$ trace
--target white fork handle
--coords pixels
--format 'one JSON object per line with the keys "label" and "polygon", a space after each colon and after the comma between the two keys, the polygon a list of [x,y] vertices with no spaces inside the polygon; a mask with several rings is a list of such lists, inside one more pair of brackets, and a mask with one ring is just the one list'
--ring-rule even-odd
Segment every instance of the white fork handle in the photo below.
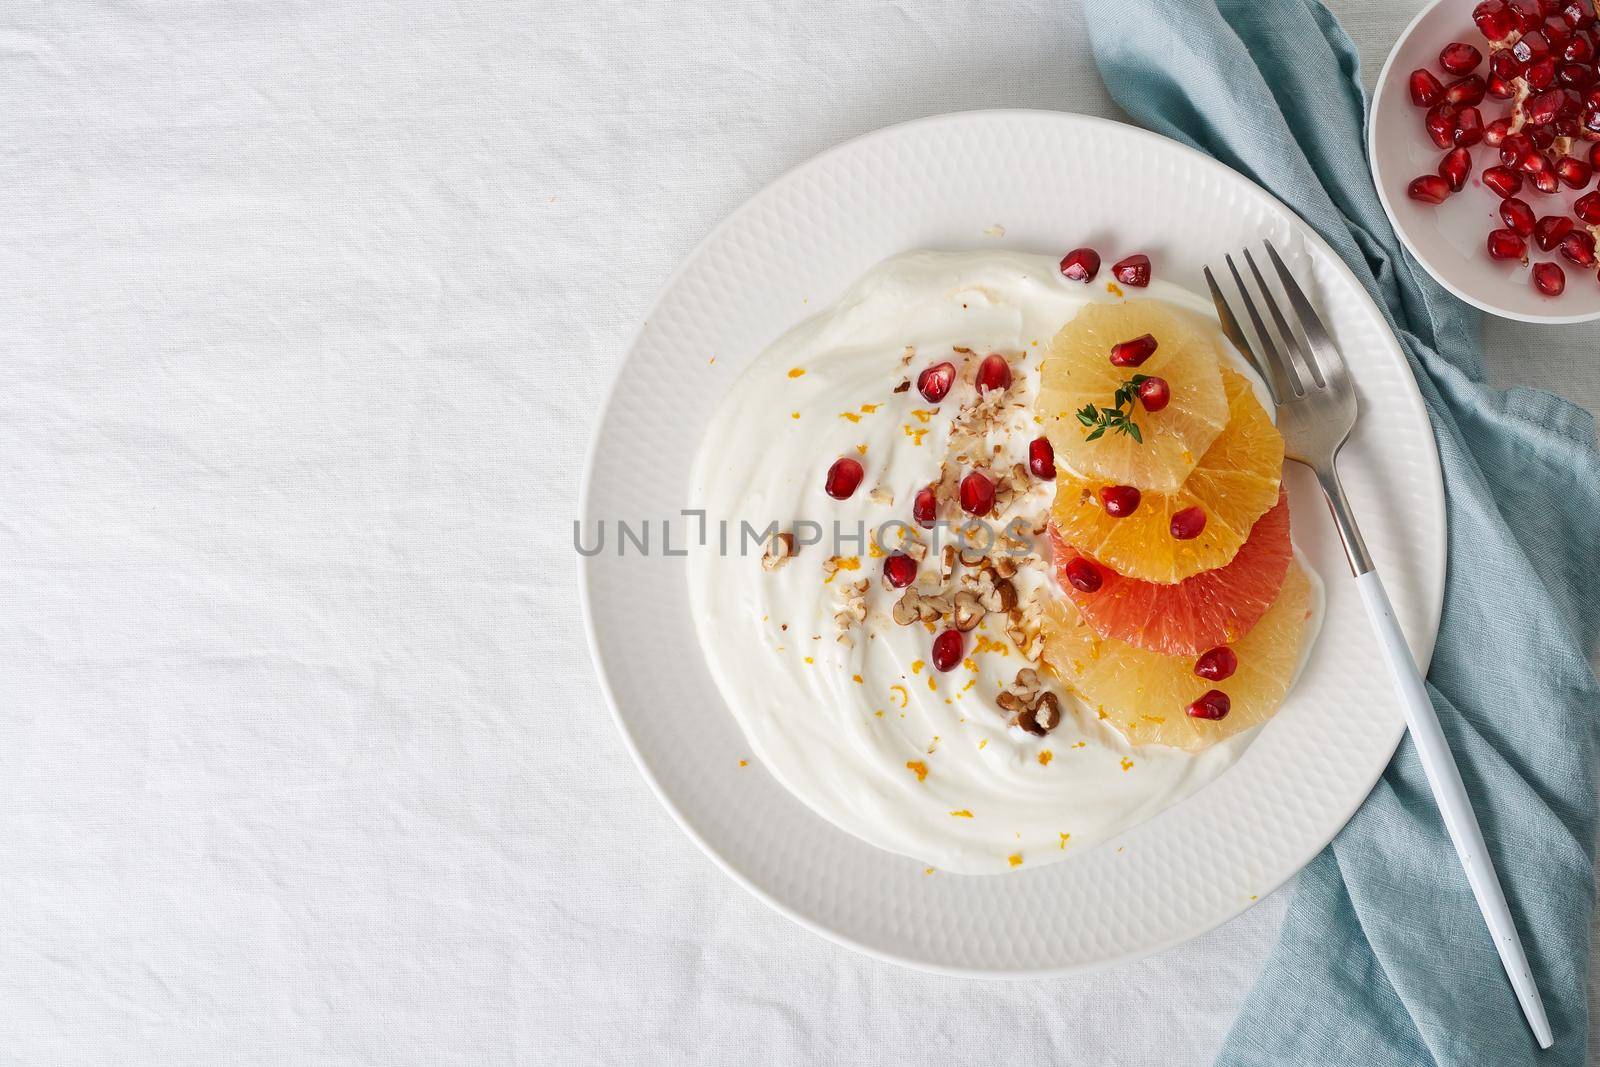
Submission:
{"label": "white fork handle", "polygon": [[1401,698],[1403,713],[1443,820],[1520,1005],[1541,1048],[1550,1048],[1553,1040],[1545,1009],[1467,792],[1422,679],[1377,572],[1369,570],[1356,576],[1356,583],[1373,624],[1387,664]]}

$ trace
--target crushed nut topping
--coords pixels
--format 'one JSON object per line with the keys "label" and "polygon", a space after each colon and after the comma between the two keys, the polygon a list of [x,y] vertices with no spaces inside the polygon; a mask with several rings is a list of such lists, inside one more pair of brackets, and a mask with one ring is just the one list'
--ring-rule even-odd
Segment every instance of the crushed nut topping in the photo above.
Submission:
{"label": "crushed nut topping", "polygon": [[1054,693],[1044,689],[1038,674],[1033,668],[1022,668],[1017,674],[1014,681],[997,696],[996,703],[1009,716],[1008,725],[1017,727],[1036,736],[1044,736],[1060,724],[1062,715],[1059,699]]}
{"label": "crushed nut topping", "polygon": [[792,533],[780,532],[770,536],[765,544],[761,562],[763,569],[769,572],[775,572],[785,565],[797,554],[798,546]]}
{"label": "crushed nut topping", "polygon": [[840,601],[840,607],[833,617],[839,631],[836,640],[847,647],[854,647],[854,637],[851,631],[858,625],[864,623],[867,614],[866,597],[871,580],[864,578],[857,581],[845,583],[836,590]]}

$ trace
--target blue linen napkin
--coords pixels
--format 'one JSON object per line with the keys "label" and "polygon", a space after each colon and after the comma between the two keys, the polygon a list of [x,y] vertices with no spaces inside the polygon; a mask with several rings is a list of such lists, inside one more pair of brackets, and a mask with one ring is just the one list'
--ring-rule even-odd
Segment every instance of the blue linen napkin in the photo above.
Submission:
{"label": "blue linen napkin", "polygon": [[1468,785],[1549,1012],[1556,1046],[1541,1055],[1521,1015],[1447,837],[1409,737],[1358,814],[1299,878],[1279,943],[1225,1043],[1219,1064],[1499,1065],[1584,1063],[1587,1030],[1586,975],[1592,902],[1600,689],[1587,659],[1600,627],[1600,465],[1591,415],[1553,395],[1520,387],[1501,392],[1484,384],[1478,316],[1405,256],[1373,190],[1364,147],[1365,104],[1355,49],[1333,16],[1313,0],[1083,0],[1097,62],[1113,97],[1139,123],[1210,154],[1272,191],[1329,241],[1387,313],[1418,381],[1437,439],[1447,500],[1450,555],[1441,629],[1429,676],[1429,690]]}

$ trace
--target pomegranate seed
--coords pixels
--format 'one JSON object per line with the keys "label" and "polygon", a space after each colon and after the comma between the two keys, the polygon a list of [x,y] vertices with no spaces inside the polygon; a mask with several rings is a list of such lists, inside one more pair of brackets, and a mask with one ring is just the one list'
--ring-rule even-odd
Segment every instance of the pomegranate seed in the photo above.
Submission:
{"label": "pomegranate seed", "polygon": [[1502,198],[1508,198],[1514,196],[1521,191],[1522,179],[1518,173],[1505,166],[1488,167],[1482,174],[1482,183]]}
{"label": "pomegranate seed", "polygon": [[1222,681],[1232,676],[1238,668],[1238,657],[1233,649],[1224,644],[1213,648],[1202,654],[1196,662],[1193,671],[1197,676],[1214,681]]}
{"label": "pomegranate seed", "polygon": [[1593,267],[1596,263],[1596,242],[1593,235],[1583,230],[1574,230],[1563,239],[1558,248],[1561,255],[1580,267]]}
{"label": "pomegranate seed", "polygon": [[1483,140],[1484,130],[1481,113],[1477,107],[1470,106],[1463,108],[1458,114],[1454,140],[1457,146],[1468,147],[1472,146]]}
{"label": "pomegranate seed", "polygon": [[1443,98],[1444,86],[1430,71],[1418,68],[1409,75],[1409,88],[1412,103],[1419,107],[1429,107]]}
{"label": "pomegranate seed", "polygon": [[984,358],[979,367],[976,376],[976,386],[980,392],[993,391],[1004,391],[1012,384],[1012,371],[1005,357],[997,353],[991,353]]}
{"label": "pomegranate seed", "polygon": [[[1551,18],[1547,17],[1542,24],[1539,31],[1552,48],[1558,50],[1571,38],[1571,28],[1558,18]],[[1544,13],[1548,16],[1554,14],[1554,11]],[[1545,6],[1544,0],[1540,1],[1541,8]]]}
{"label": "pomegranate seed", "polygon": [[1148,376],[1136,387],[1139,400],[1146,410],[1153,413],[1164,409],[1171,400],[1170,388],[1166,380],[1158,376]]}
{"label": "pomegranate seed", "polygon": [[1544,168],[1531,176],[1531,181],[1534,187],[1538,192],[1546,194],[1557,192],[1559,188],[1559,181],[1556,176],[1553,168]]}
{"label": "pomegranate seed", "polygon": [[962,661],[964,650],[964,635],[957,629],[947,629],[938,635],[933,642],[931,659],[934,667],[941,672],[947,672],[955,668]]}
{"label": "pomegranate seed", "polygon": [[1500,218],[1516,233],[1525,237],[1533,233],[1536,223],[1535,215],[1531,207],[1522,199],[1513,198],[1502,201],[1500,208]]}
{"label": "pomegranate seed", "polygon": [[1580,102],[1585,105],[1600,106],[1600,86],[1588,88],[1580,97]]}
{"label": "pomegranate seed", "polygon": [[848,499],[858,488],[863,478],[864,473],[862,465],[856,459],[843,457],[836,460],[830,467],[826,477],[825,490],[829,496],[839,500]]}
{"label": "pomegranate seed", "polygon": [[1491,147],[1499,147],[1510,132],[1510,121],[1502,118],[1491,121],[1484,128],[1484,142]]}
{"label": "pomegranate seed", "polygon": [[935,489],[933,485],[928,485],[918,490],[913,499],[913,517],[917,524],[925,528],[931,528],[936,524],[937,508],[937,498]]}
{"label": "pomegranate seed", "polygon": [[1593,70],[1585,64],[1573,62],[1562,63],[1557,72],[1557,80],[1562,86],[1575,89],[1582,88],[1589,85],[1593,80]]}
{"label": "pomegranate seed", "polygon": [[1147,255],[1141,253],[1128,256],[1113,265],[1112,272],[1117,281],[1126,286],[1135,287],[1147,287],[1151,274],[1150,260]]}
{"label": "pomegranate seed", "polygon": [[[1411,199],[1426,203],[1435,204],[1442,203],[1451,193],[1450,185],[1445,179],[1437,175],[1424,175],[1413,180],[1408,187],[1407,194]],[[1484,179],[1487,183],[1487,172]]]}
{"label": "pomegranate seed", "polygon": [[1592,170],[1589,163],[1570,156],[1564,156],[1555,163],[1555,171],[1560,180],[1571,188],[1580,189],[1587,185],[1592,175]]}
{"label": "pomegranate seed", "polygon": [[1536,224],[1534,234],[1536,242],[1541,250],[1549,252],[1557,247],[1563,238],[1573,230],[1573,224],[1571,220],[1563,216],[1551,216],[1541,217]]}
{"label": "pomegranate seed", "polygon": [[1567,62],[1584,64],[1591,63],[1595,57],[1595,46],[1589,37],[1582,35],[1574,35],[1564,46],[1562,52],[1563,57]]}
{"label": "pomegranate seed", "polygon": [[1558,73],[1558,67],[1556,61],[1551,57],[1546,57],[1528,66],[1524,76],[1530,87],[1535,90],[1542,90],[1548,88],[1555,83]]}
{"label": "pomegranate seed", "polygon": [[1565,286],[1565,273],[1557,263],[1537,263],[1532,270],[1532,279],[1535,286],[1541,293],[1553,297],[1561,295]]}
{"label": "pomegranate seed", "polygon": [[1561,8],[1561,16],[1567,24],[1575,29],[1587,26],[1594,21],[1594,15],[1586,6],[1583,0],[1572,0]]}
{"label": "pomegranate seed", "polygon": [[918,570],[918,562],[907,555],[899,552],[886,556],[883,563],[883,575],[886,582],[893,588],[905,588],[915,580]]}
{"label": "pomegranate seed", "polygon": [[1143,363],[1157,350],[1158,344],[1152,334],[1146,334],[1137,338],[1114,345],[1109,358],[1112,365],[1120,367],[1138,367]]}
{"label": "pomegranate seed", "polygon": [[1208,691],[1187,706],[1185,710],[1190,717],[1206,720],[1221,720],[1230,712],[1231,702],[1228,695],[1219,690],[1213,689]]}
{"label": "pomegranate seed", "polygon": [[1179,511],[1172,516],[1169,527],[1170,535],[1177,540],[1189,540],[1198,537],[1204,530],[1207,520],[1206,512],[1199,506],[1192,506]]}
{"label": "pomegranate seed", "polygon": [[1515,27],[1514,18],[1501,0],[1485,0],[1474,8],[1472,17],[1480,32],[1491,42],[1501,41],[1508,37]]}
{"label": "pomegranate seed", "polygon": [[1552,163],[1540,152],[1535,151],[1524,156],[1518,165],[1518,169],[1529,176],[1553,171]]}
{"label": "pomegranate seed", "polygon": [[1538,150],[1544,150],[1551,146],[1556,136],[1555,132],[1550,125],[1531,126],[1529,136],[1533,147]]}
{"label": "pomegranate seed", "polygon": [[1591,145],[1589,152],[1589,160],[1592,171],[1600,169],[1600,142]]}
{"label": "pomegranate seed", "polygon": [[1581,115],[1580,128],[1587,131],[1591,134],[1600,133],[1600,104],[1586,104]]}
{"label": "pomegranate seed", "polygon": [[1441,161],[1438,169],[1440,176],[1445,178],[1452,191],[1460,191],[1464,186],[1469,175],[1471,167],[1471,156],[1466,147],[1457,147],[1445,155]]}
{"label": "pomegranate seed", "polygon": [[1523,67],[1509,48],[1493,49],[1489,56],[1489,69],[1492,75],[1508,80],[1518,76],[1523,72]]}
{"label": "pomegranate seed", "polygon": [[946,361],[929,367],[922,371],[917,380],[918,391],[929,403],[938,404],[947,396],[956,378],[956,369],[953,363]]}
{"label": "pomegranate seed", "polygon": [[1490,257],[1499,260],[1515,259],[1526,261],[1526,243],[1524,238],[1511,229],[1501,228],[1490,232],[1487,239],[1487,249]]}
{"label": "pomegranate seed", "polygon": [[989,514],[993,509],[995,498],[994,483],[983,473],[975,471],[968,474],[961,482],[959,488],[959,498],[961,506],[967,513],[980,517]]}
{"label": "pomegranate seed", "polygon": [[1563,0],[1537,0],[1537,9],[1541,16],[1549,17],[1557,14],[1561,8]]}
{"label": "pomegranate seed", "polygon": [[1548,43],[1540,34],[1525,31],[1525,35],[1512,45],[1512,51],[1515,57],[1526,67],[1548,56],[1550,52],[1550,47]]}
{"label": "pomegranate seed", "polygon": [[1566,99],[1559,90],[1547,89],[1532,96],[1525,105],[1524,110],[1525,119],[1530,125],[1538,126],[1553,122],[1559,113]]}
{"label": "pomegranate seed", "polygon": [[1103,577],[1098,567],[1088,559],[1079,556],[1068,562],[1065,568],[1065,574],[1070,584],[1080,591],[1090,593],[1098,591],[1103,583]]}
{"label": "pomegranate seed", "polygon": [[1459,76],[1472,72],[1483,60],[1483,55],[1479,49],[1470,44],[1458,42],[1447,44],[1440,54],[1439,63],[1442,69],[1451,74]]}
{"label": "pomegranate seed", "polygon": [[1035,477],[1042,480],[1055,480],[1056,474],[1053,446],[1047,437],[1039,437],[1030,442],[1028,452],[1030,470]]}
{"label": "pomegranate seed", "polygon": [[1600,190],[1580,196],[1572,205],[1573,214],[1582,222],[1593,225],[1600,224]]}
{"label": "pomegranate seed", "polygon": [[1473,74],[1461,79],[1446,86],[1444,99],[1447,103],[1457,106],[1478,104],[1484,99],[1486,92],[1486,82],[1481,76]]}
{"label": "pomegranate seed", "polygon": [[1519,3],[1513,0],[1507,6],[1515,21],[1515,28],[1523,34],[1528,34],[1538,29],[1542,23],[1542,18],[1535,5],[1530,2]]}
{"label": "pomegranate seed", "polygon": [[1099,494],[1105,513],[1112,518],[1124,518],[1134,513],[1141,503],[1142,495],[1136,487],[1122,485],[1102,487]]}
{"label": "pomegranate seed", "polygon": [[1074,249],[1065,255],[1060,263],[1060,270],[1063,276],[1070,280],[1087,283],[1095,278],[1101,266],[1101,258],[1095,250],[1085,247]]}
{"label": "pomegranate seed", "polygon": [[1490,97],[1501,100],[1510,100],[1516,95],[1516,85],[1514,80],[1491,74],[1487,81],[1486,93]]}
{"label": "pomegranate seed", "polygon": [[1430,137],[1437,147],[1447,149],[1453,145],[1456,125],[1456,111],[1451,105],[1441,102],[1430,108],[1425,117],[1425,127]]}
{"label": "pomegranate seed", "polygon": [[1530,137],[1526,134],[1520,133],[1513,133],[1506,136],[1499,147],[1499,154],[1502,164],[1509,166],[1517,166],[1523,157],[1535,149]]}

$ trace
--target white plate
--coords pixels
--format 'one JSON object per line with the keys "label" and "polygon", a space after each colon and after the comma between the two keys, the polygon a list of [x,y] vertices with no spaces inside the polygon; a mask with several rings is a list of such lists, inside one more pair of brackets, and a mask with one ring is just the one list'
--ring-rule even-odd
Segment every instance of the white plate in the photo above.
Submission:
{"label": "white plate", "polygon": [[[1439,51],[1451,41],[1466,41],[1487,54],[1490,49],[1470,19],[1478,0],[1435,0],[1414,19],[1393,47],[1378,80],[1368,132],[1368,153],[1379,197],[1403,243],[1420,264],[1452,293],[1487,312],[1522,321],[1556,323],[1587,321],[1600,317],[1600,290],[1595,269],[1581,269],[1554,252],[1545,253],[1529,240],[1530,263],[1556,261],[1566,273],[1566,291],[1558,298],[1546,297],[1531,286],[1529,266],[1489,259],[1485,249],[1488,231],[1504,226],[1498,215],[1500,199],[1480,182],[1482,168],[1500,163],[1494,150],[1482,145],[1473,148],[1473,173],[1466,187],[1436,207],[1411,200],[1405,192],[1412,178],[1435,173],[1443,153],[1428,137],[1422,125],[1423,112],[1410,101],[1408,79],[1413,70],[1424,67],[1445,83],[1452,79],[1438,68]],[[1563,186],[1556,194],[1540,194],[1526,186],[1521,196],[1539,216],[1570,213],[1570,204],[1582,193]],[[1488,98],[1480,106],[1486,123],[1497,117],[1504,102]],[[1476,72],[1486,76],[1487,61]]]}
{"label": "white plate", "polygon": [[[1342,263],[1282,205],[1222,165],[1163,138],[1109,121],[1049,112],[1005,111],[945,115],[883,130],[831,150],[774,182],[723,222],[673,275],[634,341],[597,428],[581,509],[584,525],[675,516],[686,500],[688,471],[707,414],[738,373],[775,338],[831,301],[873,264],[904,249],[1006,247],[1051,253],[1088,243],[1112,259],[1143,249],[1161,275],[1202,292],[1201,264],[1266,237],[1275,241],[1311,292],[1346,354],[1365,412],[1340,468],[1413,649],[1427,662],[1442,599],[1446,526],[1437,456],[1416,384],[1377,310]],[[901,963],[954,974],[1017,975],[1091,967],[1151,952],[1203,933],[1279,885],[1321,849],[1361,802],[1392,754],[1403,724],[1323,504],[1306,472],[1291,465],[1289,480],[1297,541],[1328,584],[1328,616],[1318,647],[1286,706],[1233,767],[1194,796],[1118,838],[1064,862],[993,877],[924,876],[921,864],[874,848],[820,820],[753,761],[707,670],[690,623],[683,559],[661,555],[617,554],[615,543],[581,564],[581,587],[591,646],[611,707],[644,774],[688,834],[740,883],[792,919],[838,942]]]}

